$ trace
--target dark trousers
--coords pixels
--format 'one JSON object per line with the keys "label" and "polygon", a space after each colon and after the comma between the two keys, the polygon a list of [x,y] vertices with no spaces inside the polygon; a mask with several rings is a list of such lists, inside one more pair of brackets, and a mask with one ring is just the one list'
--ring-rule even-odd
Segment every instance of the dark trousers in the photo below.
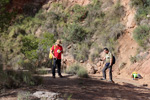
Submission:
{"label": "dark trousers", "polygon": [[112,66],[110,66],[110,63],[106,63],[103,69],[102,70],[103,74],[103,78],[106,79],[106,70],[109,69],[109,78],[112,82]]}
{"label": "dark trousers", "polygon": [[55,71],[57,65],[57,71],[59,76],[61,76],[61,59],[53,59],[53,66],[52,71],[52,75],[55,76]]}

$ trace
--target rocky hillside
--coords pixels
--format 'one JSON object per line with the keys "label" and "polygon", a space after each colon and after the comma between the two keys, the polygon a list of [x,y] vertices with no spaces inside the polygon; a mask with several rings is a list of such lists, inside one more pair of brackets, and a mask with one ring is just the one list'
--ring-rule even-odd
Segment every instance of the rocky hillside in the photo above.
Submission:
{"label": "rocky hillside", "polygon": [[13,5],[8,8],[12,9],[13,8],[18,9],[19,13],[16,18],[14,23],[9,27],[7,31],[1,33],[0,39],[1,53],[5,70],[8,67],[12,69],[28,69],[27,64],[34,68],[45,67],[51,66],[47,63],[49,62],[48,56],[49,48],[54,44],[55,40],[59,38],[63,40],[63,46],[65,51],[62,62],[64,67],[69,67],[73,63],[79,62],[88,69],[89,73],[93,74],[100,73],[103,66],[103,62],[98,61],[103,55],[102,50],[104,47],[108,47],[112,53],[116,56],[117,62],[114,67],[114,72],[116,77],[128,76],[128,78],[133,71],[137,71],[143,75],[145,79],[150,76],[149,59],[150,61],[149,46],[149,39],[150,27],[146,24],[149,24],[149,1],[145,1],[139,0],[139,2],[135,0],[70,0],[23,0],[21,1],[17,0],[13,0],[9,3]]}
{"label": "rocky hillside", "polygon": [[[126,28],[125,33],[119,40],[120,49],[119,52],[119,58],[118,62],[119,62],[118,66],[121,67],[122,67],[120,73],[125,75],[120,75],[123,76],[129,75],[134,71],[136,71],[143,75],[145,80],[150,76],[149,71],[150,71],[148,65],[149,67],[148,61],[149,63],[149,47],[145,47],[141,46],[141,43],[143,42],[139,43],[140,40],[145,41],[145,40],[142,35],[139,34],[144,34],[142,31],[144,31],[144,29],[138,30],[142,25],[145,25],[144,23],[141,23],[148,18],[148,13],[145,15],[146,17],[140,20],[137,20],[137,16],[141,16],[142,10],[140,14],[138,10],[143,8],[141,6],[140,8],[138,4],[139,2],[127,0],[123,0],[125,1],[121,1],[121,4],[125,7],[126,11],[126,15],[123,20],[126,24]],[[137,35],[140,35],[141,40],[138,38],[137,40]],[[145,5],[149,2],[147,1],[148,2],[143,2]],[[149,44],[148,40],[145,45]],[[136,7],[134,4],[136,4],[137,3]],[[140,22],[141,24],[138,23]],[[141,2],[142,4],[142,0]],[[145,27],[147,26],[143,26]],[[147,34],[146,32],[145,33],[146,34]]]}

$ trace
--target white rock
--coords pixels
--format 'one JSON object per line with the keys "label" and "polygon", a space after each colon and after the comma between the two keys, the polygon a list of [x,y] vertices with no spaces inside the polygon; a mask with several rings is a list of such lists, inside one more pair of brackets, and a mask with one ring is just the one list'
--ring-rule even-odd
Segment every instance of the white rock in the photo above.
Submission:
{"label": "white rock", "polygon": [[42,91],[38,91],[34,93],[33,92],[33,96],[37,97],[38,98],[46,98],[46,100],[55,100],[59,98],[60,94],[59,93],[49,92]]}
{"label": "white rock", "polygon": [[150,16],[150,15],[147,15],[148,19]]}

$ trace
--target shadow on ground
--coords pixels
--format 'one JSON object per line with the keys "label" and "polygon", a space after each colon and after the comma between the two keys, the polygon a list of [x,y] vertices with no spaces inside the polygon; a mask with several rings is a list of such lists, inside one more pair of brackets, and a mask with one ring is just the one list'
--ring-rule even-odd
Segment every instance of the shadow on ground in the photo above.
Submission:
{"label": "shadow on ground", "polygon": [[[38,91],[47,91],[61,93],[63,97],[65,97],[66,98],[65,100],[150,100],[150,90],[148,89],[137,87],[134,86],[130,84],[122,85],[109,83],[94,79],[90,78],[85,79],[77,78],[70,78],[71,76],[69,75],[67,75],[63,78],[57,78],[53,79],[52,77],[48,76],[41,76],[43,77],[43,81],[42,85],[39,86],[25,87],[19,89],[13,90],[5,94],[0,94],[0,98],[2,97],[11,95],[13,97],[18,95],[16,94],[20,91],[29,91],[32,93]],[[68,97],[71,97],[71,99],[67,99]],[[13,92],[12,91],[15,91],[15,93]],[[12,92],[12,94],[10,93]]]}
{"label": "shadow on ground", "polygon": [[114,84],[97,80],[94,80],[90,78],[86,79],[77,79],[79,78],[73,79],[67,78],[67,75],[66,78],[61,79],[59,78],[54,79],[49,77],[44,77],[44,87],[46,88],[42,88],[49,91],[58,92],[64,95],[72,95],[71,100],[107,100],[105,99],[114,100],[150,100],[150,90],[148,89],[141,88],[133,86],[134,85],[128,84],[123,86],[123,85]]}

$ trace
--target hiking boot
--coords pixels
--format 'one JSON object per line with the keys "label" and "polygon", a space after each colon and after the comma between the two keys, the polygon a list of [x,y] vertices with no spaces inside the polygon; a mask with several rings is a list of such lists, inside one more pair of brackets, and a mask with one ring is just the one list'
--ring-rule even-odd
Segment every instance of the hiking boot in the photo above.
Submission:
{"label": "hiking boot", "polygon": [[105,78],[101,78],[100,80],[107,80]]}
{"label": "hiking boot", "polygon": [[58,76],[61,78],[63,78],[63,76],[61,75]]}
{"label": "hiking boot", "polygon": [[107,82],[114,83],[114,81],[112,80],[110,80]]}

